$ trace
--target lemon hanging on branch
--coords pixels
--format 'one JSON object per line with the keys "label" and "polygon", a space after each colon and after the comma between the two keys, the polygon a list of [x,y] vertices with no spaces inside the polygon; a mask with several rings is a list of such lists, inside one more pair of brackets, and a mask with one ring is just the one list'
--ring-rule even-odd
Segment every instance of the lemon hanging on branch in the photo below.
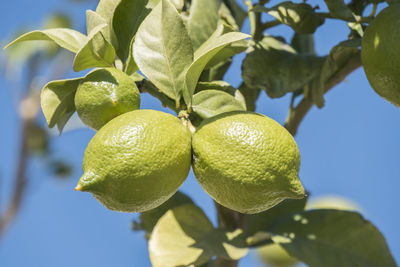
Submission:
{"label": "lemon hanging on branch", "polygon": [[367,28],[363,37],[361,54],[362,58],[362,63],[369,82],[375,91],[381,96],[396,106],[400,106],[400,4],[393,4],[383,10],[373,21]]}
{"label": "lemon hanging on branch", "polygon": [[140,212],[149,210],[158,206],[167,200],[176,192],[187,176],[190,168],[191,160],[191,132],[182,124],[179,119],[169,114],[153,110],[135,110],[116,117],[99,130],[90,142],[85,152],[83,162],[83,174],[75,190],[91,192],[98,201],[111,210],[127,212]]}
{"label": "lemon hanging on branch", "polygon": [[75,97],[75,106],[81,120],[88,126],[93,129],[98,130],[109,121],[115,117],[122,114],[140,108],[140,93],[134,81],[128,75],[121,71],[114,68],[104,68],[102,69],[97,69],[87,75],[81,82],[77,89]]}
{"label": "lemon hanging on branch", "polygon": [[304,189],[298,177],[300,162],[300,155],[296,143],[288,131],[275,121],[263,115],[250,112],[231,112],[216,116],[205,121],[194,135],[192,144],[194,156],[193,168],[196,177],[203,188],[218,203],[233,210],[249,214],[261,212],[270,208],[288,198],[301,198],[305,196]]}

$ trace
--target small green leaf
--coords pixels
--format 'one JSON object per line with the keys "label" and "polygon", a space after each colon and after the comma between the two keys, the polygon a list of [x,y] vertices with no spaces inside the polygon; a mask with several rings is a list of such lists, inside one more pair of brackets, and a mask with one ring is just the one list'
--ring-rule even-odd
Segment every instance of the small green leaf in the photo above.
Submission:
{"label": "small green leaf", "polygon": [[312,55],[300,55],[291,47],[285,43],[277,39],[270,36],[265,36],[262,41],[252,44],[248,50],[247,55],[242,64],[242,77],[247,86],[265,90],[268,95],[272,98],[281,97],[287,93],[301,88],[317,76],[325,59]]}
{"label": "small green leaf", "polygon": [[201,74],[205,67],[212,58],[226,46],[231,43],[239,41],[249,37],[249,35],[243,33],[237,32],[230,32],[220,36],[216,37],[209,40],[200,47],[196,51],[194,55],[194,62],[190,66],[187,72],[186,77],[186,85],[183,91],[183,96],[185,101],[190,109],[192,102],[192,98],[196,85]]}
{"label": "small green leaf", "polygon": [[42,90],[41,95],[41,106],[45,117],[49,127],[52,128],[57,124],[60,134],[66,123],[75,111],[74,97],[75,97],[76,90],[80,82],[84,78],[75,78],[77,79],[60,80],[56,81],[52,81],[46,84]]}
{"label": "small green leaf", "polygon": [[[239,26],[239,30],[247,16],[247,12],[243,10],[241,6],[234,0],[224,0],[224,5],[226,5],[230,12],[232,16],[235,20],[238,26]],[[221,15],[224,20],[224,18],[225,14],[222,9],[221,11]]]}
{"label": "small green leaf", "polygon": [[96,13],[100,15],[106,22],[106,23],[110,26],[105,29],[109,32],[104,36],[106,37],[110,36],[111,40],[111,43],[115,49],[118,49],[118,43],[117,38],[113,29],[112,24],[115,10],[117,6],[121,0],[100,0],[98,5],[96,9]]}
{"label": "small green leaf", "polygon": [[344,0],[324,0],[327,6],[332,17],[341,19],[347,21],[352,21],[354,20],[354,16],[352,12],[349,7],[345,4]]}
{"label": "small green leaf", "polygon": [[193,49],[196,50],[207,40],[208,40],[217,28],[218,23],[219,19],[219,11],[221,4],[221,0],[206,1],[202,0],[193,0],[190,9],[190,14],[188,20],[188,30],[192,43]]}
{"label": "small green leaf", "polygon": [[204,69],[208,69],[214,66],[231,58],[235,55],[244,52],[248,47],[248,41],[244,40],[240,40],[240,41],[235,42],[228,45],[219,51],[208,63]]}
{"label": "small green leaf", "polygon": [[113,18],[112,25],[115,33],[117,37],[119,46],[117,50],[117,55],[123,62],[127,59],[131,42],[137,31],[140,25],[151,10],[160,0],[138,0],[134,1],[130,0],[120,0],[120,3],[116,6]]}
{"label": "small green leaf", "polygon": [[138,69],[138,67],[133,57],[133,46],[135,38],[133,37],[131,41],[128,58],[127,59],[125,66],[125,71],[127,75],[131,75],[135,73]]}
{"label": "small green leaf", "polygon": [[95,12],[91,10],[87,10],[86,13],[86,26],[88,35],[98,26],[103,24],[107,24],[107,25],[106,27],[102,28],[101,32],[106,40],[111,43],[112,41],[110,34],[110,30],[109,27],[111,26],[106,23],[108,22],[98,14]]}
{"label": "small green leaf", "polygon": [[193,202],[188,196],[183,193],[178,191],[173,195],[170,199],[160,206],[154,209],[144,212],[140,213],[140,224],[141,230],[146,231],[146,236],[149,238],[154,227],[160,218],[168,211],[179,206],[187,204],[193,204]]}
{"label": "small green leaf", "polygon": [[397,265],[394,260],[383,236],[370,222],[365,220],[362,216],[354,212],[334,210],[313,210],[298,213],[285,217],[269,229],[274,235],[272,238],[275,243],[279,243],[290,255],[295,257],[312,267],[317,267],[321,266],[328,267],[346,266],[357,267],[375,267],[379,266],[392,267],[396,267]]}
{"label": "small green leaf", "polygon": [[352,40],[348,40],[340,43],[333,48],[323,64],[320,72],[314,80],[312,84],[311,93],[313,101],[317,106],[317,107],[322,108],[324,105],[324,99],[325,85],[328,80],[340,69],[346,64],[351,57],[359,53],[358,47],[361,45],[361,39],[356,39]]}
{"label": "small green leaf", "polygon": [[211,223],[201,209],[192,204],[185,204],[168,211],[160,218],[155,226],[148,244],[149,248],[150,259],[154,267],[179,266],[200,265],[209,261],[213,257],[205,250],[207,248],[202,241],[205,235],[214,229]]}
{"label": "small green leaf", "polygon": [[307,34],[314,33],[318,27],[324,23],[324,18],[317,14],[311,6],[307,4],[303,3],[295,3],[287,1],[279,4],[269,9],[265,9],[266,12],[276,18],[276,19],[289,26],[298,33],[303,34]]}
{"label": "small green leaf", "polygon": [[193,111],[203,119],[209,118],[219,114],[231,111],[245,110],[242,103],[240,102],[231,95],[225,92],[217,90],[205,90],[201,91],[193,96]]}
{"label": "small green leaf", "polygon": [[10,46],[20,42],[27,41],[43,40],[52,41],[64,48],[76,54],[82,46],[86,42],[87,37],[81,33],[71,29],[63,28],[55,28],[53,29],[49,29],[40,31],[38,30],[26,33],[22,35],[4,47],[4,50]]}
{"label": "small green leaf", "polygon": [[133,47],[133,52],[134,58],[140,70],[158,89],[169,97],[175,100],[178,106],[181,97],[185,79],[185,74],[187,69],[193,61],[193,52],[191,42],[181,17],[173,5],[167,0],[162,0],[145,19],[138,30]]}
{"label": "small green leaf", "polygon": [[95,27],[90,33],[87,41],[83,46],[78,52],[75,57],[73,64],[73,68],[76,72],[95,67],[112,67],[115,57],[115,52],[114,48],[104,37],[101,30],[107,27],[107,24],[102,24]]}

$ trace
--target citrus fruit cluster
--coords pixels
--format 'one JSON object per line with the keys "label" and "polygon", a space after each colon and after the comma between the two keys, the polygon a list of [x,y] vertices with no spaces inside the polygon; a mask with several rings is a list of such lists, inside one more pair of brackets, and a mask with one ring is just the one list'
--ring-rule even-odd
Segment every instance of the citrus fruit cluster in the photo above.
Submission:
{"label": "citrus fruit cluster", "polygon": [[400,20],[400,4],[393,4],[381,11],[367,28],[363,37],[361,54],[362,62],[368,81],[376,92],[381,96],[396,106],[400,106]]}
{"label": "citrus fruit cluster", "polygon": [[75,190],[91,192],[98,201],[111,210],[127,212],[141,212],[150,210],[162,204],[174,194],[186,178],[192,165],[196,177],[203,188],[217,202],[233,210],[245,213],[257,213],[270,208],[287,198],[304,198],[304,190],[298,178],[300,159],[298,148],[292,136],[279,124],[266,116],[251,112],[231,112],[218,115],[204,121],[193,135],[181,120],[169,114],[153,110],[136,110],[139,106],[139,92],[134,82],[126,75],[116,69],[99,69],[89,74],[80,84],[75,99],[79,116],[88,126],[99,130],[90,142],[85,152],[83,163],[83,174]]}

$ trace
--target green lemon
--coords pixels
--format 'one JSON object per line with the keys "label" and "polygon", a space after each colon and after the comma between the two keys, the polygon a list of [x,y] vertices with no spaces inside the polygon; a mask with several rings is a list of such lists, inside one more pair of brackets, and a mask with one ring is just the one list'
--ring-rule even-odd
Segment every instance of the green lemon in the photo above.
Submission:
{"label": "green lemon", "polygon": [[75,103],[76,109],[81,120],[88,126],[96,130],[100,129],[104,125],[113,118],[130,111],[138,109],[140,106],[140,93],[134,81],[127,75],[123,72],[114,68],[105,68],[101,69],[97,69],[87,75],[81,82],[77,89],[75,97]]}
{"label": "green lemon", "polygon": [[191,133],[177,118],[169,114],[153,110],[135,110],[116,117],[99,130],[89,143],[84,155],[83,164],[83,174],[78,183],[76,190],[91,192],[98,201],[111,210],[127,212],[140,212],[152,209],[162,204],[176,192],[187,176],[190,168],[191,158]]}
{"label": "green lemon", "polygon": [[298,177],[300,162],[299,150],[293,138],[285,128],[275,121],[263,115],[249,112],[230,112],[205,120],[193,137],[192,144],[194,156],[193,167],[195,175],[204,190],[220,204],[233,210],[250,214],[257,213],[268,209],[288,198],[304,198],[304,189]]}
{"label": "green lemon", "polygon": [[400,105],[400,4],[393,4],[383,10],[378,15],[367,28],[363,37],[361,54],[362,62],[368,81],[376,92],[385,99],[399,107]]}
{"label": "green lemon", "polygon": [[271,244],[260,247],[256,251],[260,258],[271,267],[290,267],[296,265],[298,261],[294,258],[289,255],[279,244]]}

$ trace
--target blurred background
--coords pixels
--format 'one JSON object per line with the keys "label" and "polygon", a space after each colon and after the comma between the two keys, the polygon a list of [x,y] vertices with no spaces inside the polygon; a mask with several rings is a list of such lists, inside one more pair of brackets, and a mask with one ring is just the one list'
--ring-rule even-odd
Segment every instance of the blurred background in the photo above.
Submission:
{"label": "blurred background", "polygon": [[[131,226],[133,220],[138,218],[138,214],[126,214],[109,211],[102,206],[89,194],[77,192],[73,190],[81,174],[81,163],[86,146],[95,132],[83,126],[75,115],[67,125],[61,137],[56,130],[48,130],[43,116],[38,107],[38,95],[44,84],[51,80],[84,76],[85,72],[73,73],[72,66],[73,55],[44,42],[35,42],[0,52],[0,113],[0,266],[8,267],[31,266],[141,266],[151,266],[143,233],[132,231]],[[320,110],[314,107],[303,122],[296,137],[302,157],[300,177],[307,190],[311,193],[310,200],[326,195],[338,195],[351,200],[361,208],[362,214],[382,232],[397,262],[400,262],[400,237],[398,205],[400,201],[400,165],[398,159],[400,148],[400,110],[377,95],[370,87],[362,69],[358,69],[342,83],[326,95],[326,106]],[[97,0],[15,0],[2,2],[2,15],[0,19],[0,45],[4,45],[23,32],[54,27],[70,27],[85,33],[85,9],[95,10]],[[315,48],[318,55],[329,54],[330,47],[347,38],[348,30],[343,22],[328,20],[315,33]],[[257,111],[271,117],[281,123],[285,122],[290,100],[289,96],[272,100],[262,92],[257,104]],[[212,200],[200,187],[191,173],[181,189],[185,193],[189,194],[216,224],[216,215]],[[234,63],[224,79],[236,87],[241,83],[240,67],[244,54],[234,57]],[[142,94],[142,107],[172,112],[161,106],[158,100],[146,94]],[[265,266],[255,252],[251,252],[240,261],[240,266]],[[289,42],[293,33],[287,26],[277,26],[267,33],[284,36]],[[310,1],[312,5],[319,5],[322,11],[326,11],[324,2]],[[249,33],[249,25],[246,21],[241,31]]]}

